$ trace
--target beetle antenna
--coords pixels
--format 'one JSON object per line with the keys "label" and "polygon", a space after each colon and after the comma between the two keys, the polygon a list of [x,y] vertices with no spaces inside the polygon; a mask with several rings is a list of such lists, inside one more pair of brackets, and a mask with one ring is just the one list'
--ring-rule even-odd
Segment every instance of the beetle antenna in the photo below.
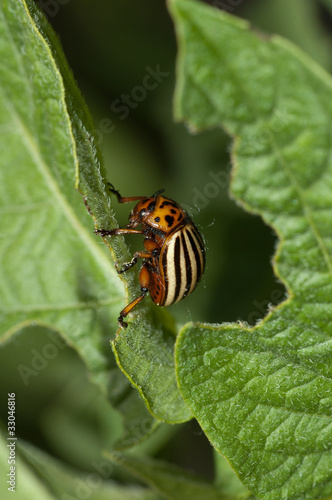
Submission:
{"label": "beetle antenna", "polygon": [[159,190],[151,196],[153,197],[154,198],[155,198],[160,194],[164,192],[166,190],[163,188]]}

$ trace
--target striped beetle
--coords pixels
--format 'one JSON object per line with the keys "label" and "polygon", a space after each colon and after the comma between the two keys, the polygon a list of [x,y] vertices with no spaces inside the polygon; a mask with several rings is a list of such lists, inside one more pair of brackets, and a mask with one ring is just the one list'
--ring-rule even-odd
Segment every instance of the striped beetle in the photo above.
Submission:
{"label": "striped beetle", "polygon": [[[168,306],[178,302],[188,295],[193,292],[201,278],[205,267],[205,252],[203,240],[196,227],[184,210],[174,201],[161,195],[164,189],[158,191],[150,197],[122,197],[118,191],[109,183],[111,193],[116,195],[119,203],[138,202],[130,214],[126,228],[117,228],[112,230],[96,229],[95,232],[103,237],[127,234],[141,234],[145,237],[144,242],[145,250],[136,252],[130,262],[124,264],[123,268],[117,270],[119,274],[124,272],[136,264],[139,258],[144,259],[139,274],[141,294],[124,308],[120,313],[118,320],[120,327],[128,327],[123,320],[128,314],[145,296],[149,292],[153,302],[160,306]],[[135,229],[140,225],[142,229]]]}

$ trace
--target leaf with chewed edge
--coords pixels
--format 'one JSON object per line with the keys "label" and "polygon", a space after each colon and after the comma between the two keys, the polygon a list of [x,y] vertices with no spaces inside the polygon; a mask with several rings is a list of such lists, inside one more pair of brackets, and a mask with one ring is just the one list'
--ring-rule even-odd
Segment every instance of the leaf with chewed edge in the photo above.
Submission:
{"label": "leaf with chewed edge", "polygon": [[264,320],[253,328],[237,324],[214,325],[200,324],[186,325],[181,331],[176,344],[176,360],[179,385],[182,395],[214,447],[227,458],[245,485],[258,497],[267,500],[325,498],[332,494],[332,364],[331,360],[332,290],[332,156],[331,139],[332,87],[330,77],[312,61],[291,44],[277,36],[265,37],[251,31],[246,22],[192,0],[171,0],[170,7],[175,22],[180,50],[175,105],[176,119],[187,121],[194,130],[222,126],[235,139],[232,152],[233,170],[232,193],[247,210],[257,213],[276,231],[280,241],[273,264],[276,275],[284,282],[288,290],[288,299],[272,310]]}

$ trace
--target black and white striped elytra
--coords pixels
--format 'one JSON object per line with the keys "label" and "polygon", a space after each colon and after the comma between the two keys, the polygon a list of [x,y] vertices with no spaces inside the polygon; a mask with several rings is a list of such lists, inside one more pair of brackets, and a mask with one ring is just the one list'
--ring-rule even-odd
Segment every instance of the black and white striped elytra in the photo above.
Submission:
{"label": "black and white striped elytra", "polygon": [[205,254],[203,241],[196,227],[191,223],[187,223],[186,225],[169,235],[165,241],[160,253],[160,270],[163,277],[164,293],[159,304],[162,306],[168,306],[178,302],[191,293],[199,282],[203,274],[205,266]]}

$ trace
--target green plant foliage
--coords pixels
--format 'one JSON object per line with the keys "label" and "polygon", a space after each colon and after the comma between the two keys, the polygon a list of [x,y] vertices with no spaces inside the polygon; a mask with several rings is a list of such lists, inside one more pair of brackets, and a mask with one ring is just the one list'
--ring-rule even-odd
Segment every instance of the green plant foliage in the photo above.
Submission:
{"label": "green plant foliage", "polygon": [[186,325],[179,335],[176,348],[177,371],[181,393],[215,448],[227,458],[246,486],[261,499],[305,499],[324,498],[332,494],[331,355],[332,288],[331,235],[332,212],[331,181],[332,177],[331,144],[332,85],[328,75],[294,47],[277,36],[268,39],[251,31],[245,22],[190,0],[174,0],[171,4],[180,46],[176,100],[176,119],[187,121],[195,130],[222,125],[234,138],[232,194],[250,211],[261,214],[267,224],[274,228],[280,240],[274,262],[275,273],[286,283],[290,296],[253,329],[240,324],[212,325]]}
{"label": "green plant foliage", "polygon": [[249,14],[249,20],[254,26],[258,26],[268,33],[275,33],[293,42],[323,67],[328,69],[331,68],[331,60],[330,56],[331,48],[331,41],[324,29],[322,22],[322,18],[319,14],[320,3],[312,0],[293,0],[291,3],[286,0],[279,0],[275,2],[256,2]]}
{"label": "green plant foliage", "polygon": [[107,455],[112,462],[120,465],[126,469],[140,480],[153,487],[164,498],[174,500],[188,499],[193,500],[230,500],[229,496],[224,494],[213,485],[194,475],[180,468],[154,459],[146,458],[137,458],[127,454],[113,453],[107,453]]}
{"label": "green plant foliage", "polygon": [[[18,430],[17,452],[17,499],[54,498],[132,499],[309,500],[332,498],[331,365],[332,283],[331,277],[332,175],[330,129],[332,109],[332,87],[330,77],[303,53],[277,35],[269,37],[251,30],[247,22],[193,0],[168,0],[179,42],[178,75],[175,98],[175,116],[194,132],[221,127],[232,137],[232,195],[244,209],[261,217],[280,239],[273,261],[274,273],[287,289],[287,298],[252,329],[246,324],[186,324],[176,340],[176,324],[169,314],[148,299],[130,314],[128,329],[118,329],[117,318],[122,307],[140,293],[135,269],[118,276],[112,259],[120,266],[132,257],[123,237],[101,240],[93,228],[117,228],[113,205],[105,187],[105,175],[91,117],[70,70],[56,35],[33,0],[3,0],[0,5],[0,206],[1,211],[0,252],[0,379],[10,378],[10,390],[17,394],[17,417],[36,422],[37,436],[58,459],[26,443]],[[195,416],[215,450],[215,480],[212,484],[178,467],[150,457],[177,430],[160,422],[181,423]],[[310,22],[316,7],[308,1],[303,12],[299,2],[288,12],[304,13],[297,37],[328,65],[329,46],[321,39],[320,22]],[[187,163],[176,179],[195,177],[199,161],[193,153],[176,158]],[[8,473],[8,450],[4,439],[0,443],[0,466],[2,478]],[[284,7],[274,4],[276,25]],[[211,292],[202,307],[215,305]],[[220,239],[217,214],[212,228]],[[133,477],[148,487],[133,485]],[[21,407],[29,407],[22,418]],[[131,447],[131,453],[118,453]]]}
{"label": "green plant foliage", "polygon": [[[114,465],[105,459],[93,463],[92,472],[84,473],[71,468],[53,459],[48,455],[22,441],[17,449],[18,458],[17,463],[17,472],[20,476],[15,493],[8,492],[1,496],[3,500],[7,500],[14,496],[20,500],[33,500],[37,499],[53,500],[61,498],[63,500],[71,500],[79,498],[88,498],[92,500],[161,500],[160,496],[149,489],[138,486],[121,486],[110,480],[109,476],[114,470]],[[7,449],[3,439],[0,439],[0,470],[2,477],[6,477],[8,468],[7,459]]]}

